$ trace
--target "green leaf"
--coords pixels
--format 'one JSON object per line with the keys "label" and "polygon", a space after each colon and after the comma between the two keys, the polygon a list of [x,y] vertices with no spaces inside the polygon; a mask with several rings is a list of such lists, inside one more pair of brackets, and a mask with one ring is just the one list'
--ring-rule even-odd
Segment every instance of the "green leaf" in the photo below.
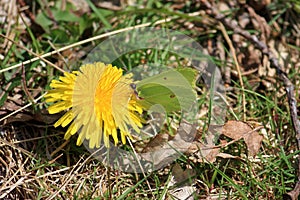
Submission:
{"label": "green leaf", "polygon": [[180,68],[176,69],[170,69],[159,74],[146,78],[142,80],[137,83],[137,88],[139,99],[139,103],[147,109],[148,109],[152,106],[159,104],[168,112],[172,112],[177,111],[184,110],[188,111],[196,102],[196,94],[194,88],[195,87],[196,71],[190,68]]}
{"label": "green leaf", "polygon": [[50,35],[51,38],[54,38],[54,41],[57,43],[63,43],[67,41],[70,41],[72,39],[67,33],[66,35],[65,29],[61,30],[63,29],[52,29],[49,35]]}
{"label": "green leaf", "polygon": [[79,35],[81,35],[85,30],[87,28],[92,26],[92,22],[85,13],[84,15],[82,15],[79,21]]}
{"label": "green leaf", "polygon": [[79,22],[80,18],[75,15],[71,12],[66,10],[52,10],[53,15],[56,21],[74,22]]}
{"label": "green leaf", "polygon": [[48,28],[53,24],[52,20],[50,20],[43,12],[39,12],[41,13],[38,13],[35,19],[35,22],[41,26],[46,32],[49,32],[50,29]]}
{"label": "green leaf", "polygon": [[[3,96],[1,97],[0,102],[0,106],[3,106],[5,101],[6,101],[6,100],[8,96],[9,95],[5,92]],[[3,92],[5,91],[1,91],[1,93]]]}

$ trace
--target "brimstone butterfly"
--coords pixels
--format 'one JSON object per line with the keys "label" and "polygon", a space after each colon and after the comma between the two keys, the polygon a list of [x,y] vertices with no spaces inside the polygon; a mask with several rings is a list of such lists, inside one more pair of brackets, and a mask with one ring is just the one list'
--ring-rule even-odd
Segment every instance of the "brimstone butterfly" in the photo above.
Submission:
{"label": "brimstone butterfly", "polygon": [[179,68],[175,69],[170,69],[161,73],[144,79],[131,86],[137,93],[140,104],[144,106],[147,109],[154,105],[160,104],[167,112],[171,112],[183,110],[188,111],[191,107],[196,101],[196,94],[194,89],[195,85],[196,75],[196,71],[190,68]]}

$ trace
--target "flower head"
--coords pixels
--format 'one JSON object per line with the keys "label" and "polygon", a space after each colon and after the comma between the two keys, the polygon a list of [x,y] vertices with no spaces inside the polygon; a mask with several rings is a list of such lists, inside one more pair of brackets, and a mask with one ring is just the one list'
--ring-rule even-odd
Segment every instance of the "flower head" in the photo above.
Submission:
{"label": "flower head", "polygon": [[142,127],[140,115],[143,111],[136,99],[134,95],[134,91],[130,85],[133,81],[132,74],[123,75],[123,70],[106,64],[98,62],[93,64],[87,64],[80,67],[79,71],[67,72],[57,80],[52,80],[50,87],[52,88],[45,97],[47,102],[55,102],[47,108],[50,114],[52,114],[67,110],[67,111],[54,125],[55,127],[60,126],[64,127],[71,123],[65,134],[65,139],[68,139],[77,132],[80,132],[77,141],[77,145],[81,145],[85,138],[89,141],[89,148],[99,147],[102,139],[106,147],[109,147],[109,138],[111,135],[116,145],[118,142],[118,129],[120,133],[122,143],[126,144],[126,136],[131,137],[129,128],[131,127],[138,133]]}

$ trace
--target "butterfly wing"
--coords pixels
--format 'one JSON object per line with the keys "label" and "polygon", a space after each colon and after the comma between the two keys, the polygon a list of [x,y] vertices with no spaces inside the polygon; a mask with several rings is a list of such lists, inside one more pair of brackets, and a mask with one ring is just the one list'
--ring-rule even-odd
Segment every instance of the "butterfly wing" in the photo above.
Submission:
{"label": "butterfly wing", "polygon": [[171,69],[161,73],[144,79],[138,82],[137,85],[138,96],[141,97],[140,102],[145,108],[148,108],[155,104],[159,104],[164,107],[167,112],[170,112],[182,110],[188,110],[192,104],[196,101],[196,94],[194,89],[196,76],[196,71],[190,68],[180,68],[178,69]]}

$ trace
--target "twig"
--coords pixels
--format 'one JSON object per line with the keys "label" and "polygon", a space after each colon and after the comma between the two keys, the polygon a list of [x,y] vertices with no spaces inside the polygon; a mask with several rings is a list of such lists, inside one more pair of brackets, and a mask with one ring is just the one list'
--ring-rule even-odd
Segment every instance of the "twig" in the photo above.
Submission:
{"label": "twig", "polygon": [[[169,22],[175,19],[177,19],[173,17],[171,18],[162,19],[157,21],[153,23],[146,23],[125,28],[116,30],[106,33],[89,38],[72,44],[47,53],[39,56],[37,56],[29,60],[24,61],[23,64],[26,65],[34,61],[41,60],[39,59],[43,60],[43,58],[48,57],[71,48],[97,40],[107,37],[112,36],[116,34],[136,29],[153,26]],[[0,74],[1,73],[8,71],[12,69],[19,68],[22,64],[23,63],[19,63],[17,64],[0,70]],[[200,12],[193,12],[195,13],[190,13],[189,16],[198,16]],[[0,34],[1,37],[8,38],[2,34]]]}
{"label": "twig", "polygon": [[[294,85],[289,79],[287,75],[284,71],[282,66],[279,64],[278,60],[275,56],[269,49],[266,44],[258,39],[256,35],[252,35],[248,32],[240,28],[237,22],[231,19],[225,17],[225,15],[221,13],[206,0],[202,0],[202,3],[210,10],[210,14],[217,20],[222,22],[226,27],[232,29],[235,33],[244,36],[248,40],[255,44],[258,49],[265,55],[267,56],[270,62],[271,67],[275,68],[280,79],[282,79],[286,92],[288,100],[291,118],[294,130],[296,134],[297,143],[298,145],[298,149],[300,149],[300,121],[298,120],[297,109],[297,102],[294,93]],[[300,159],[298,155],[298,179],[300,182]],[[299,188],[298,183],[292,192],[299,195]]]}
{"label": "twig", "polygon": [[10,192],[20,185],[24,184],[23,183],[23,180],[27,177],[21,177],[16,183],[10,186],[9,190],[8,190],[1,195],[0,197],[1,199],[8,195]]}
{"label": "twig", "polygon": [[16,145],[12,143],[1,138],[0,139],[0,147],[4,146],[8,146],[21,152],[31,158],[34,158],[34,155],[30,152],[24,149],[23,148]]}
{"label": "twig", "polygon": [[[73,168],[68,175],[68,176],[62,184],[61,184],[59,189],[53,194],[46,199],[49,200],[50,200],[56,197],[61,191],[65,189],[66,185],[72,180],[82,167],[84,167],[88,160],[98,153],[101,149],[102,148],[99,148],[91,154],[82,162],[83,156],[82,156],[74,166]],[[76,168],[77,166],[77,170]]]}
{"label": "twig", "polygon": [[239,64],[236,56],[236,52],[233,46],[232,42],[229,37],[223,24],[221,23],[219,23],[220,27],[220,29],[222,32],[224,37],[230,48],[231,53],[234,60],[235,65],[237,70],[240,83],[242,91],[242,96],[243,114],[243,121],[246,121],[246,101],[244,89],[244,83],[242,78],[242,74],[240,69],[240,65]]}
{"label": "twig", "polygon": [[52,157],[66,146],[70,141],[69,139],[67,140],[62,144],[55,150],[50,154],[51,160],[52,158]]}
{"label": "twig", "polygon": [[128,137],[128,141],[133,151],[137,161],[138,161],[138,164],[146,181],[148,187],[151,192],[151,188],[150,184],[146,178],[145,171],[144,173],[144,168],[142,166],[135,150],[132,144],[130,139]]}
{"label": "twig", "polygon": [[[46,62],[50,65],[53,66],[47,62],[44,58],[58,53],[68,49],[70,49],[77,46],[97,40],[114,35],[120,33],[140,28],[153,26],[159,24],[166,23],[172,20],[172,18],[166,18],[168,19],[159,20],[154,23],[146,23],[121,29],[120,29],[106,33],[90,38],[83,40],[67,46],[61,48],[45,54],[39,56],[28,49],[16,43],[15,42],[4,35],[0,33],[0,36],[14,43],[19,47],[26,50],[27,51],[36,56],[36,57],[29,60],[23,62],[24,66],[25,65],[37,60],[42,60]],[[12,69],[20,67],[23,64],[21,63],[0,70],[0,73],[11,70]],[[57,68],[61,71],[63,69]]]}
{"label": "twig", "polygon": [[297,200],[300,192],[300,182],[299,180],[296,184],[295,188],[293,188],[295,189],[287,193],[287,195],[289,195],[292,200]]}
{"label": "twig", "polygon": [[34,102],[31,102],[22,107],[7,115],[0,119],[0,122],[17,113],[23,110],[32,105],[34,104],[32,103],[36,103],[46,95],[48,93],[44,93],[44,94],[37,98],[32,101]]}
{"label": "twig", "polygon": [[[37,58],[42,60],[51,66],[64,73],[65,71],[49,61],[44,58],[36,53],[27,48],[26,47],[19,44],[13,40],[0,33],[0,36],[11,42],[20,48],[24,50],[37,57]],[[34,60],[32,59],[27,63],[24,62],[20,63],[20,66],[30,63]],[[1,72],[3,71],[2,69]]]}

